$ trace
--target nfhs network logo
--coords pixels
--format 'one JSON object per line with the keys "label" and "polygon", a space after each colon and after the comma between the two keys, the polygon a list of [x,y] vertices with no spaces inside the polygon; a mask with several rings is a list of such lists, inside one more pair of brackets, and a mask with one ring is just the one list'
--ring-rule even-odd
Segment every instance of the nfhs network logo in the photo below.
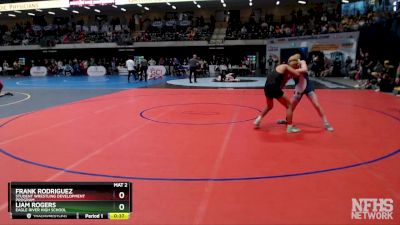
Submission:
{"label": "nfhs network logo", "polygon": [[352,211],[351,218],[359,220],[363,219],[374,220],[393,220],[393,215],[394,203],[393,199],[387,198],[361,198],[357,199],[352,197]]}

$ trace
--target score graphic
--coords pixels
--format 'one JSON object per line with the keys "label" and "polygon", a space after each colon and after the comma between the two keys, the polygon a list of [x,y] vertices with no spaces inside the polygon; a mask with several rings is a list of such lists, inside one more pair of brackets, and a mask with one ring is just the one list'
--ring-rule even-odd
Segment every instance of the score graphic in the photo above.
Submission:
{"label": "score graphic", "polygon": [[129,219],[130,214],[132,211],[132,184],[129,182],[82,182],[78,183],[68,182],[11,182],[8,189],[9,197],[8,209],[13,219],[100,219],[123,220]]}

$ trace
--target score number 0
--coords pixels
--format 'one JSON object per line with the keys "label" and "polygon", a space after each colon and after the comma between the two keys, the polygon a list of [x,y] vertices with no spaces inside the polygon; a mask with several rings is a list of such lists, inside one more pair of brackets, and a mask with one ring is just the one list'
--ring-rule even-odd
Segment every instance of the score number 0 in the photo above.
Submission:
{"label": "score number 0", "polygon": [[[119,192],[118,196],[120,199],[124,199],[125,195],[125,193],[123,192]],[[122,203],[120,204],[119,205],[119,210],[123,211],[125,209],[125,205]]]}

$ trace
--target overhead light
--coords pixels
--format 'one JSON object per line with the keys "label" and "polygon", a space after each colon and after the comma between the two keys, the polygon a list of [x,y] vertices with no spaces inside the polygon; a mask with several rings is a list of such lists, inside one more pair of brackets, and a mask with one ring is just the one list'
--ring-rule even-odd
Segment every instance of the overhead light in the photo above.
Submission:
{"label": "overhead light", "polygon": [[36,11],[41,12],[43,11],[40,9],[36,9]]}
{"label": "overhead light", "polygon": [[16,15],[14,14],[8,14],[8,16],[12,17],[16,17]]}
{"label": "overhead light", "polygon": [[150,9],[148,7],[144,7],[144,9],[148,11]]}
{"label": "overhead light", "polygon": [[276,5],[279,5],[280,3],[280,1],[278,1],[277,0]]}
{"label": "overhead light", "polygon": [[85,6],[84,7],[84,8],[89,10],[90,8],[91,7]]}
{"label": "overhead light", "polygon": [[349,3],[349,1],[347,0],[342,0],[342,3]]}
{"label": "overhead light", "polygon": [[78,14],[79,12],[75,10],[74,10],[71,12]]}
{"label": "overhead light", "polygon": [[95,12],[100,13],[101,11],[97,9],[94,9]]}
{"label": "overhead light", "polygon": [[21,13],[21,11],[16,10],[13,12],[17,13]]}
{"label": "overhead light", "polygon": [[252,2],[252,0],[249,0],[249,2]]}
{"label": "overhead light", "polygon": [[115,5],[111,5],[113,6],[112,7],[117,8],[119,7]]}
{"label": "overhead light", "polygon": [[197,2],[195,1],[192,2],[196,5],[197,5]]}
{"label": "overhead light", "polygon": [[166,2],[166,3],[169,7],[171,4],[172,3]]}
{"label": "overhead light", "polygon": [[172,7],[175,11],[176,7],[176,6],[172,5]]}
{"label": "overhead light", "polygon": [[67,11],[69,9],[65,8],[61,8],[62,10]]}
{"label": "overhead light", "polygon": [[122,9],[120,10],[125,12],[127,10],[124,8],[120,8]]}
{"label": "overhead light", "polygon": [[224,2],[225,4],[224,0],[221,0],[222,5]]}
{"label": "overhead light", "polygon": [[253,5],[252,2],[249,2],[249,6],[252,6]]}
{"label": "overhead light", "polygon": [[142,7],[142,4],[137,4],[138,7]]}
{"label": "overhead light", "polygon": [[223,3],[223,7],[226,7],[226,3]]}
{"label": "overhead light", "polygon": [[197,4],[197,8],[201,8],[201,5],[199,4]]}
{"label": "overhead light", "polygon": [[298,3],[301,4],[306,4],[306,1],[299,0]]}
{"label": "overhead light", "polygon": [[51,11],[49,11],[48,14],[55,15],[55,13]]}
{"label": "overhead light", "polygon": [[35,16],[35,14],[33,13],[26,13],[31,16]]}

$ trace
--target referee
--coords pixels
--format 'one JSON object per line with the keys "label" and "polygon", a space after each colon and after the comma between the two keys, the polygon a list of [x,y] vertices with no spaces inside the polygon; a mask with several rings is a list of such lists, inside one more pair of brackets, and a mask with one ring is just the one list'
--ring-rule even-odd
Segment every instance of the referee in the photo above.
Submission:
{"label": "referee", "polygon": [[199,60],[198,62],[197,56],[198,55],[194,54],[192,59],[190,59],[188,63],[189,65],[189,80],[191,84],[192,82],[191,77],[192,79],[192,73],[193,75],[195,84],[197,81],[197,75],[196,73],[197,67],[199,64]]}

